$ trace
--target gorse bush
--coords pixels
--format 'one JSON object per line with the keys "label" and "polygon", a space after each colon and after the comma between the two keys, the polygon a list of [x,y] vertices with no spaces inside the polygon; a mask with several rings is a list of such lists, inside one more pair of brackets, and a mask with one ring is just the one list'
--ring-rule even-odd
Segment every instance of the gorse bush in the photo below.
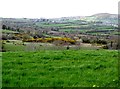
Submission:
{"label": "gorse bush", "polygon": [[27,39],[23,39],[24,42],[44,42],[42,43],[46,42],[50,42],[49,43],[56,41],[61,41],[68,42],[72,44],[75,44],[76,41],[71,39],[72,38],[63,37],[65,38],[59,37],[57,38],[39,38],[33,39],[35,38]]}

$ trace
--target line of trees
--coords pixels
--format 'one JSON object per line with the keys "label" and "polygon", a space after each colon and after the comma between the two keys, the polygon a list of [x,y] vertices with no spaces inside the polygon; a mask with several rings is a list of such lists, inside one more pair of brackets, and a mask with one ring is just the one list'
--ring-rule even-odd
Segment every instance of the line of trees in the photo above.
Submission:
{"label": "line of trees", "polygon": [[18,31],[19,33],[20,29],[18,28],[14,28],[9,26],[3,25],[2,24],[2,29],[5,30],[5,29],[14,31]]}

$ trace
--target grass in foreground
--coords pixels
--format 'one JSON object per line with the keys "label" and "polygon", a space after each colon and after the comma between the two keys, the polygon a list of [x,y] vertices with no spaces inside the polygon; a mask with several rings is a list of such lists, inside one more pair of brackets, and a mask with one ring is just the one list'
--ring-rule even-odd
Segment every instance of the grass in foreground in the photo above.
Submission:
{"label": "grass in foreground", "polygon": [[3,87],[58,87],[62,86],[67,87],[117,87],[118,83],[118,69],[117,71],[118,64],[117,58],[118,60],[118,53],[117,51],[107,50],[76,50],[78,51],[69,50],[59,51],[61,50],[56,51],[52,51],[48,50],[50,51],[30,52],[7,52],[3,53],[3,60],[2,58],[3,64],[2,62],[3,67],[2,72],[3,76],[3,82],[2,80]]}

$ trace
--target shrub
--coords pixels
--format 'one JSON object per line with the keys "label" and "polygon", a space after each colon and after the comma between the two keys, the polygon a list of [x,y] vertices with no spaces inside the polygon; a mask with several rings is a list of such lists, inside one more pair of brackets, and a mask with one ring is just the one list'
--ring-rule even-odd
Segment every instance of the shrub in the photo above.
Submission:
{"label": "shrub", "polygon": [[97,40],[96,43],[101,44],[107,44],[107,41],[103,40]]}
{"label": "shrub", "polygon": [[104,48],[102,49],[108,49],[108,46],[106,45],[102,47]]}
{"label": "shrub", "polygon": [[83,43],[90,43],[90,39],[83,39]]}

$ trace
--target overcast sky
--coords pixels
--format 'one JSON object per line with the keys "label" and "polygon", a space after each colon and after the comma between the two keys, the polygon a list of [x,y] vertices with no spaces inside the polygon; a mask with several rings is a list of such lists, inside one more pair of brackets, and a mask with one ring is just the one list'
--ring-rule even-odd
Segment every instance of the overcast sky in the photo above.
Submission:
{"label": "overcast sky", "polygon": [[0,12],[0,17],[14,18],[39,18],[43,17],[48,18],[65,17],[70,16],[87,16],[92,15],[98,13],[108,13],[117,14],[118,12],[118,1],[120,1],[120,0],[0,0],[0,8],[1,14]]}

